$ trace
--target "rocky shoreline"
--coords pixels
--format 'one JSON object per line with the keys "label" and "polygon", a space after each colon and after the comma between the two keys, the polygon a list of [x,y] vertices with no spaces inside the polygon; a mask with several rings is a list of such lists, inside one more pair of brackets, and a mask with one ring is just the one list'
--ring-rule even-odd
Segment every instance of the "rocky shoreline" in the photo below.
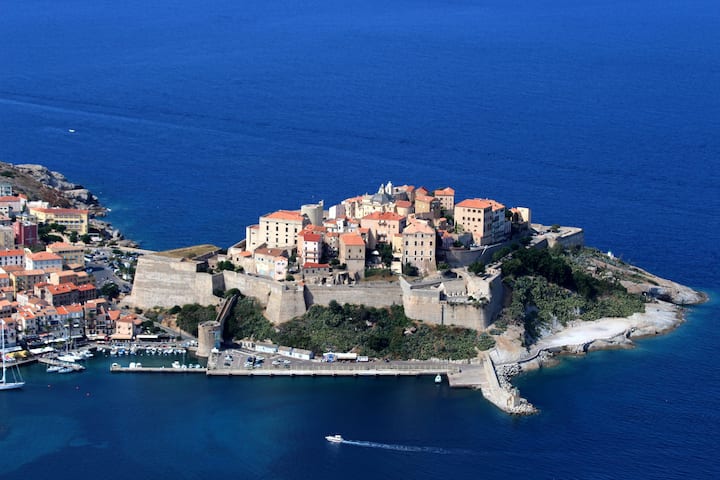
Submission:
{"label": "rocky shoreline", "polygon": [[53,206],[89,210],[89,217],[90,229],[104,240],[114,242],[118,245],[128,247],[139,247],[137,243],[124,237],[122,233],[108,222],[101,219],[107,216],[109,209],[102,205],[98,197],[82,185],[71,182],[60,172],[52,171],[43,165],[33,164],[13,164],[0,162],[0,174],[13,184],[16,193],[22,193],[30,199],[38,199],[49,203]]}
{"label": "rocky shoreline", "polygon": [[584,355],[593,351],[615,349],[626,349],[635,347],[634,340],[669,333],[686,321],[685,316],[685,306],[705,303],[708,299],[707,295],[671,281],[653,275],[634,266],[627,266],[628,270],[642,273],[643,278],[648,281],[627,282],[626,288],[633,293],[643,293],[651,298],[645,306],[645,311],[621,318],[604,318],[593,321],[583,321],[579,320],[569,323],[568,326],[543,337],[527,348],[521,346],[520,341],[511,337],[520,335],[518,331],[509,330],[506,334],[506,342],[500,342],[490,354],[498,381],[502,389],[518,398],[517,403],[523,406],[521,410],[500,407],[508,413],[526,415],[539,411],[527,400],[519,397],[519,393],[512,383],[513,378],[521,374],[543,368],[559,365],[558,355]]}

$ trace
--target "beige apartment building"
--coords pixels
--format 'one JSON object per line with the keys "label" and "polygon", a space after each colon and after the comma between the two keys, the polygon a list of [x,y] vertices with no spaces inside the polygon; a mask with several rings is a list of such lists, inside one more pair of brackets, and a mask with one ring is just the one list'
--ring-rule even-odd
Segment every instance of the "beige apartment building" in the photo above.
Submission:
{"label": "beige apartment building", "polygon": [[391,244],[393,235],[402,232],[406,225],[407,218],[393,212],[376,212],[361,218],[361,228],[368,228],[370,233],[369,237],[368,248],[373,249],[379,243]]}
{"label": "beige apartment building", "polygon": [[62,256],[64,266],[65,265],[79,265],[84,267],[85,263],[84,252],[84,248],[80,246],[76,246],[63,242],[56,242],[47,246],[46,251]]}
{"label": "beige apartment building", "polygon": [[421,275],[423,275],[436,270],[436,253],[437,243],[435,230],[429,226],[427,222],[420,220],[416,220],[404,229],[402,236],[402,265],[409,264],[416,267]]}
{"label": "beige apartment building", "polygon": [[296,211],[280,210],[260,217],[256,235],[252,238],[252,234],[248,238],[252,244],[248,246],[248,250],[252,250],[265,243],[267,248],[274,248],[295,247],[297,243],[297,234],[310,222],[307,218]]}
{"label": "beige apartment building", "polygon": [[35,216],[40,223],[49,224],[55,223],[66,227],[68,231],[74,231],[81,235],[88,233],[88,215],[89,211],[84,209],[54,208],[46,208],[30,207],[30,214]]}
{"label": "beige apartment building", "polygon": [[504,241],[508,238],[510,232],[511,224],[509,220],[505,218],[505,206],[491,199],[476,199],[466,199],[455,205],[454,214],[456,229],[471,233],[473,237],[473,243],[477,245],[487,245]]}
{"label": "beige apartment building", "polygon": [[451,187],[444,188],[435,190],[434,195],[440,202],[442,210],[446,212],[453,212],[455,204],[454,202],[455,192]]}
{"label": "beige apartment building", "polygon": [[351,277],[355,277],[364,278],[366,245],[364,241],[360,235],[356,233],[346,233],[340,235],[338,258],[339,262],[347,266],[347,270]]}

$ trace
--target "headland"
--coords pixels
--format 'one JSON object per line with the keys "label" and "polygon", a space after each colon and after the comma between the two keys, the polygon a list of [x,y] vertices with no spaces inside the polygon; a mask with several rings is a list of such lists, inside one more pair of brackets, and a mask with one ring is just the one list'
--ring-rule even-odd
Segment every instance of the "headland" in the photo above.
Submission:
{"label": "headland", "polygon": [[[481,198],[456,199],[452,187],[432,189],[387,183],[373,193],[353,196],[327,208],[323,202],[267,213],[246,229],[246,237],[228,249],[202,245],[162,252],[136,251],[125,272],[133,291],[98,301],[94,298],[69,304],[53,288],[43,291],[48,280],[35,282],[33,294],[14,281],[12,302],[18,303],[13,342],[26,345],[41,335],[68,340],[70,331],[78,337],[132,343],[169,328],[196,336],[198,356],[208,357],[208,369],[195,372],[213,376],[320,376],[446,375],[452,387],[478,388],[489,401],[510,414],[531,414],[537,410],[511,385],[512,376],[553,363],[552,358],[561,353],[580,354],[599,349],[632,347],[634,338],[668,332],[683,321],[683,307],[707,300],[703,294],[630,265],[610,254],[586,248],[582,228],[533,223],[530,207],[507,208],[497,200]],[[12,206],[31,196],[48,205],[30,206],[22,222],[51,227],[59,220],[42,217],[50,204],[86,214],[85,223],[74,236],[62,239],[94,260],[102,246],[118,250],[134,244],[100,219],[107,212],[91,192],[36,164],[13,167],[3,163],[7,178],[15,180],[17,199],[5,198]],[[77,314],[69,313],[60,330],[46,322],[28,323],[31,295],[51,299],[45,308],[57,310],[78,303]],[[236,363],[257,351],[269,355],[274,368]],[[113,367],[113,372],[166,372],[162,369]],[[62,261],[54,273],[79,269]]]}

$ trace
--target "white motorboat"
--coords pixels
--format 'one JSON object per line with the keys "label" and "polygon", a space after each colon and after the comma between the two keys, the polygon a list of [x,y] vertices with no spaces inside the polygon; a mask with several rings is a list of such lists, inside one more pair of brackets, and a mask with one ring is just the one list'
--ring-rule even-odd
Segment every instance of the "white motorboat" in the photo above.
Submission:
{"label": "white motorboat", "polygon": [[331,435],[325,436],[325,438],[328,442],[335,443],[342,443],[344,440],[342,436],[338,434],[334,434],[336,435]]}
{"label": "white motorboat", "polygon": [[[7,390],[22,388],[25,384],[20,373],[18,365],[16,364],[10,367],[6,367],[5,348],[5,322],[3,319],[0,324],[0,355],[2,358],[2,376],[0,379],[0,390]],[[13,381],[10,380],[8,371],[12,373]]]}
{"label": "white motorboat", "polygon": [[442,383],[442,378],[440,374],[437,374],[434,380],[435,383],[438,384]]}
{"label": "white motorboat", "polygon": [[58,365],[48,365],[46,369],[46,372],[51,373],[59,372],[63,367],[64,366]]}

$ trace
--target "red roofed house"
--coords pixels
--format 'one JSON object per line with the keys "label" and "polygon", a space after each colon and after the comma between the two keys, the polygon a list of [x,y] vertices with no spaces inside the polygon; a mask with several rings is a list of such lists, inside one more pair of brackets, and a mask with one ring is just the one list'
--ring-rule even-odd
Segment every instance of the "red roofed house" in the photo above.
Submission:
{"label": "red roofed house", "polygon": [[428,218],[432,219],[441,217],[442,212],[441,203],[439,199],[429,195],[417,195],[415,199],[414,208],[416,216],[422,218]]}
{"label": "red roofed house", "polygon": [[315,263],[311,262],[307,262],[302,265],[302,275],[303,279],[309,282],[316,283],[322,283],[329,276],[330,272],[330,265],[328,264]]}
{"label": "red roofed house", "polygon": [[351,277],[356,278],[364,278],[366,245],[364,241],[360,235],[356,233],[348,233],[340,235],[338,258],[339,262],[347,266],[347,270]]}
{"label": "red roofed house", "polygon": [[477,245],[487,245],[504,241],[509,237],[511,227],[511,223],[505,216],[505,206],[493,200],[492,199],[466,199],[456,205],[454,216],[457,230],[458,225],[465,232],[471,233],[473,237],[473,242]]}
{"label": "red roofed house", "polygon": [[307,230],[303,230],[298,234],[297,247],[297,254],[300,264],[308,263],[318,263],[322,255],[323,241],[321,235]]}
{"label": "red roofed house", "polygon": [[26,270],[43,270],[46,272],[57,272],[62,271],[63,263],[63,257],[54,253],[48,252],[39,252],[33,253],[28,250],[25,257],[25,266]]}
{"label": "red roofed house", "polygon": [[374,249],[377,243],[391,244],[392,236],[397,233],[401,233],[405,227],[406,223],[406,218],[393,212],[375,212],[366,216],[361,219],[361,227],[370,229],[370,236],[367,248]]}
{"label": "red roofed house", "polygon": [[454,203],[455,191],[450,187],[435,190],[434,195],[440,202],[442,210],[446,212],[453,212],[455,204]]}
{"label": "red roofed house", "polygon": [[78,295],[78,299],[79,303],[84,303],[88,301],[97,299],[98,295],[98,290],[94,285],[90,284],[84,284],[77,287]]}
{"label": "red roofed house", "polygon": [[11,250],[5,249],[7,250],[0,250],[0,267],[11,266],[20,266],[25,267],[25,251],[20,249]]}
{"label": "red roofed house", "polygon": [[65,284],[55,285],[47,284],[42,287],[44,299],[54,306],[68,305],[79,302],[78,288],[73,283],[63,283]]}
{"label": "red roofed house", "polygon": [[131,314],[124,316],[118,318],[115,323],[115,333],[112,334],[112,339],[117,340],[131,340],[135,338],[135,336],[141,332],[142,320]]}

